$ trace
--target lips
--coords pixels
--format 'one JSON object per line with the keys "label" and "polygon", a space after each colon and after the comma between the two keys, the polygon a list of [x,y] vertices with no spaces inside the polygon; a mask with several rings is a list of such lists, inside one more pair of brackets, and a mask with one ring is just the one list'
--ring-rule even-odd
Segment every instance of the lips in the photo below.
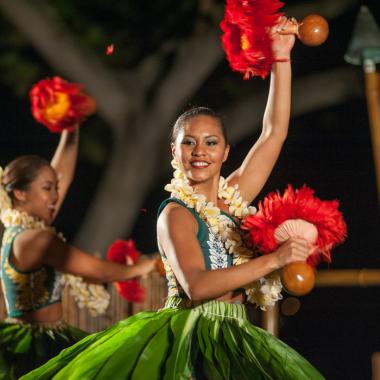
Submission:
{"label": "lips", "polygon": [[195,168],[200,168],[198,169],[207,168],[210,164],[211,163],[204,161],[192,161],[191,164],[192,167]]}
{"label": "lips", "polygon": [[53,205],[48,205],[48,209],[51,214],[54,214],[55,210],[55,206]]}

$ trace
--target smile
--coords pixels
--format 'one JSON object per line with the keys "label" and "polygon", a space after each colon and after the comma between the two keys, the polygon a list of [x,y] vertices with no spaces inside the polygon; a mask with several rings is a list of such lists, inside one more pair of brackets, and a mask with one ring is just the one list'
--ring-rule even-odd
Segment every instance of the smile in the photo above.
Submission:
{"label": "smile", "polygon": [[192,163],[191,161],[191,166],[195,168],[205,168],[209,166],[210,164],[210,163],[203,161],[193,161]]}
{"label": "smile", "polygon": [[49,211],[53,213],[55,212],[55,206],[51,205],[49,205],[48,208]]}

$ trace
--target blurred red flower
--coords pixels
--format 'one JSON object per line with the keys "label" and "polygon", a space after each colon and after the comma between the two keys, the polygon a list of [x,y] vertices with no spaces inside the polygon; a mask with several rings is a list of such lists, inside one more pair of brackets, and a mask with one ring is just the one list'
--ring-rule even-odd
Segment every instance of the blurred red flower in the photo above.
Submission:
{"label": "blurred red flower", "polygon": [[87,117],[95,112],[96,108],[96,103],[94,98],[84,93],[82,85],[77,83],[70,83],[57,76],[56,77],[42,80],[33,86],[30,92],[30,97],[33,117],[39,122],[47,127],[52,133],[60,133],[66,129],[70,131],[74,130],[78,124],[82,122]]}
{"label": "blurred red flower", "polygon": [[122,264],[126,264],[126,257],[129,257],[134,265],[142,254],[136,249],[134,241],[131,239],[126,240],[117,240],[113,243],[112,243],[108,249],[107,258],[108,260],[116,262]]}
{"label": "blurred red flower", "polygon": [[141,286],[137,280],[126,280],[128,281],[124,281],[115,283],[115,286],[117,290],[121,297],[125,299],[126,301],[134,303],[138,303],[142,302],[145,298],[146,290],[145,288]]}
{"label": "blurred red flower", "polygon": [[[126,265],[127,264],[127,260],[134,264],[136,263],[141,255],[141,253],[136,249],[134,241],[131,239],[126,240],[117,240],[113,243],[110,246],[107,253],[107,259],[111,261]],[[129,302],[138,303],[143,301],[145,297],[146,289],[140,285],[138,279],[131,279],[124,281],[116,282],[115,286],[119,293],[121,297],[122,297]]]}
{"label": "blurred red flower", "polygon": [[114,44],[111,44],[107,46],[106,51],[106,55],[112,55],[114,51]]}

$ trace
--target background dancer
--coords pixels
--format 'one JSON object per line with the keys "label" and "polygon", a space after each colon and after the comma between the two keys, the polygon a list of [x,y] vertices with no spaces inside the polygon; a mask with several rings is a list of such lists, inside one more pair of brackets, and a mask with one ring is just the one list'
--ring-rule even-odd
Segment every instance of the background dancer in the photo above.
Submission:
{"label": "background dancer", "polygon": [[[1,280],[6,302],[8,319],[0,323],[0,377],[6,379],[18,378],[22,374],[42,364],[65,348],[84,337],[86,333],[62,321],[61,291],[62,287],[62,274],[67,273],[84,277],[90,281],[101,282],[122,281],[149,273],[154,268],[155,260],[145,259],[132,266],[125,266],[97,258],[70,245],[61,239],[50,226],[60,209],[74,175],[80,130],[76,128],[71,134],[66,130],[62,132],[60,141],[51,163],[40,157],[32,155],[19,157],[7,165],[2,175],[0,189],[2,221],[6,227],[1,252]],[[108,294],[101,290],[99,300],[86,299],[86,288],[81,281],[74,297],[94,310],[104,308],[106,300],[100,299]],[[71,277],[72,282],[79,279]],[[98,285],[98,291],[103,289]]]}

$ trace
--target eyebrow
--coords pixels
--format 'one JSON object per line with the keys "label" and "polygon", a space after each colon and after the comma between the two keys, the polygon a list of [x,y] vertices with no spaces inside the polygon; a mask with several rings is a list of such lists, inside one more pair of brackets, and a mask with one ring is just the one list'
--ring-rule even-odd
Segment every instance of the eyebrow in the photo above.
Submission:
{"label": "eyebrow", "polygon": [[[204,137],[207,138],[215,138],[219,139],[220,137],[221,136],[213,135],[208,135]],[[182,137],[185,138],[187,137],[190,138],[196,138],[192,135],[187,135],[187,134]]]}

